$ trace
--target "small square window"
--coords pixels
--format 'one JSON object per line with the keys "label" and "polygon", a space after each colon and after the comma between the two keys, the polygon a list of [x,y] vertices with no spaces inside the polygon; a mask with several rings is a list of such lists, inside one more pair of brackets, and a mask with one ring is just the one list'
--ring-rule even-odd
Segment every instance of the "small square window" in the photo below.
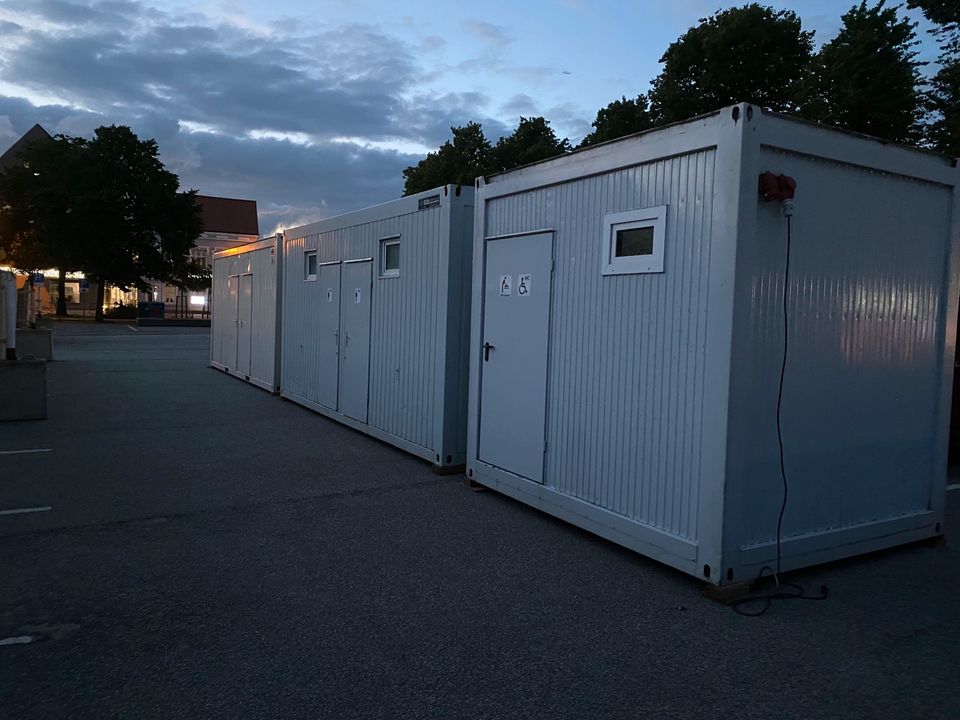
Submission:
{"label": "small square window", "polygon": [[637,210],[608,214],[603,219],[603,255],[601,268],[603,275],[654,273],[664,272],[666,205]]}
{"label": "small square window", "polygon": [[317,279],[317,251],[307,251],[305,254],[304,270],[305,280],[312,281]]}
{"label": "small square window", "polygon": [[616,229],[615,256],[619,258],[624,257],[647,255],[652,255],[654,248],[654,227],[638,227],[626,229]]}
{"label": "small square window", "polygon": [[381,277],[394,277],[399,275],[400,271],[400,239],[392,238],[381,241]]}

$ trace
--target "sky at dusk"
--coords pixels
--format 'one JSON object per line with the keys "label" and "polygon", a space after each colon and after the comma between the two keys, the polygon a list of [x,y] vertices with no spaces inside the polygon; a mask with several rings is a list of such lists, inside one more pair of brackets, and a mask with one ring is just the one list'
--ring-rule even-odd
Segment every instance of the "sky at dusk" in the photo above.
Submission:
{"label": "sky at dusk", "polygon": [[[122,124],[158,141],[164,163],[180,176],[182,186],[205,194],[257,199],[263,234],[398,197],[403,189],[402,170],[448,138],[450,126],[479,120],[492,140],[513,129],[520,116],[545,115],[559,134],[577,142],[587,131],[597,109],[617,98],[645,92],[660,69],[658,61],[665,47],[699,19],[730,3],[699,0],[608,2],[601,0],[539,0],[475,3],[277,0],[263,1],[0,0],[0,152],[37,121],[52,133],[89,136],[97,125]],[[771,4],[798,12],[819,45],[832,37],[853,0],[807,0]],[[909,14],[921,21],[922,59],[932,60],[937,52],[918,13]]]}

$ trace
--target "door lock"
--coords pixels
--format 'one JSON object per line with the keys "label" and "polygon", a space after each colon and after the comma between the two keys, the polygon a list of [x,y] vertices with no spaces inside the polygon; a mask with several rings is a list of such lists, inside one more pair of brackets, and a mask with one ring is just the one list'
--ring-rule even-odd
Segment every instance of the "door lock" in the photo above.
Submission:
{"label": "door lock", "polygon": [[484,354],[484,362],[489,361],[489,355],[491,350],[495,349],[495,346],[491,345],[489,342],[485,342],[483,346]]}

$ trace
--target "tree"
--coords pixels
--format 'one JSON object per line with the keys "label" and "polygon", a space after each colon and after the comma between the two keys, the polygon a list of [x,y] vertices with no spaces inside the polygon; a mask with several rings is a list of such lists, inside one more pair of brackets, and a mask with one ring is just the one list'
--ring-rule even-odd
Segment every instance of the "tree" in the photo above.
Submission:
{"label": "tree", "polygon": [[77,192],[87,181],[85,164],[86,140],[58,135],[52,138],[30,143],[20,152],[19,161],[0,174],[0,242],[6,249],[12,263],[18,268],[32,270],[54,267],[58,269],[59,279],[56,315],[66,315],[65,273],[80,268],[83,248],[87,239],[79,222],[81,215],[77,210],[83,204]]}
{"label": "tree", "polygon": [[933,118],[926,128],[926,139],[936,151],[955,157],[960,156],[960,0],[908,0],[908,5],[922,10],[927,19],[937,25],[931,32],[940,40],[941,51],[938,61],[941,67],[930,81],[930,87],[926,95],[928,109],[933,112]]}
{"label": "tree", "polygon": [[611,140],[648,129],[653,126],[653,120],[649,112],[647,99],[645,95],[641,94],[634,99],[629,100],[624,96],[620,99],[612,102],[598,111],[595,119],[591,124],[594,130],[587,134],[580,143],[580,147],[585,147]]}
{"label": "tree", "polygon": [[960,54],[960,0],[907,0],[907,5],[912,8],[917,8],[921,9],[926,18],[937,26],[931,32],[941,40],[941,51],[953,56]]}
{"label": "tree", "polygon": [[670,45],[659,61],[665,65],[660,75],[653,80],[650,95],[650,111],[656,124],[667,124],[709,112],[736,102],[747,101],[779,111],[794,112],[798,106],[796,100],[802,78],[811,58],[813,32],[803,31],[798,15],[790,11],[779,11],[754,3],[742,7],[727,9],[705,18]]}
{"label": "tree", "polygon": [[916,47],[915,23],[897,15],[898,6],[887,7],[884,0],[869,8],[865,0],[842,15],[842,26],[837,36],[823,46],[812,64],[804,95],[803,114],[810,119],[899,142],[916,142],[920,136],[920,120],[923,114],[919,69],[922,64],[916,60]]}
{"label": "tree", "polygon": [[185,266],[187,254],[202,230],[200,210],[193,193],[179,193],[177,176],[163,167],[155,140],[140,140],[127,126],[99,127],[88,146],[87,195],[82,212],[84,226],[97,229],[98,241],[85,248],[84,270],[98,282],[96,320],[103,321],[102,309],[105,283],[109,283],[125,289],[132,287],[148,288],[145,278],[170,280]]}
{"label": "tree", "polygon": [[486,173],[491,147],[479,123],[471,122],[461,127],[451,127],[452,139],[445,142],[436,152],[430,153],[415,166],[407,167],[403,172],[405,180],[404,195],[409,195],[447,184],[473,185],[475,179]]}
{"label": "tree", "polygon": [[560,155],[572,150],[568,139],[559,139],[544,117],[525,118],[521,117],[517,128],[511,135],[500,138],[490,154],[489,172],[503,172],[517,167]]}

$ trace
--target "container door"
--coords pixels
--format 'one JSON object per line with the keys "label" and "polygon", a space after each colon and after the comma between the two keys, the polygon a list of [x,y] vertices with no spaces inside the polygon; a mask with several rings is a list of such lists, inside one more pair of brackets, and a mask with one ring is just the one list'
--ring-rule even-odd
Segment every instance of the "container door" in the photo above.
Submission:
{"label": "container door", "polygon": [[238,301],[239,297],[239,276],[233,275],[228,277],[227,286],[227,303],[224,309],[227,319],[223,324],[222,355],[222,364],[231,370],[236,369],[237,361],[237,346],[239,315]]}
{"label": "container door", "polygon": [[543,482],[548,343],[551,293],[552,232],[485,241],[486,261],[482,336],[479,459],[488,463],[536,482]]}
{"label": "container door", "polygon": [[241,373],[249,377],[251,366],[252,336],[252,311],[253,289],[253,274],[242,274],[240,280],[238,306],[238,317],[237,370]]}
{"label": "container door", "polygon": [[334,410],[338,409],[338,391],[339,371],[341,268],[340,263],[320,265],[318,279],[320,284],[319,329],[319,354],[317,362],[318,386],[318,403]]}
{"label": "container door", "polygon": [[361,422],[367,422],[369,377],[370,327],[370,297],[372,277],[372,261],[346,262],[342,268],[341,327],[342,331],[339,388],[339,411],[345,415]]}

